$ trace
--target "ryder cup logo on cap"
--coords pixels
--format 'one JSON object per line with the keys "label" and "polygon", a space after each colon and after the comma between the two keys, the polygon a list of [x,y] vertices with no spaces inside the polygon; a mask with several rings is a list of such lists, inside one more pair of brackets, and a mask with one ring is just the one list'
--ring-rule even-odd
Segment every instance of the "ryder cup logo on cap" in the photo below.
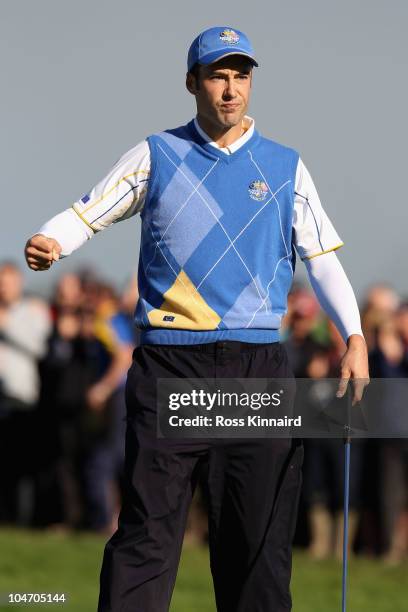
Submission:
{"label": "ryder cup logo on cap", "polygon": [[223,43],[228,44],[237,44],[239,41],[239,36],[235,31],[230,29],[225,29],[227,30],[223,30],[220,34],[220,38]]}
{"label": "ryder cup logo on cap", "polygon": [[246,35],[242,32],[233,28],[224,26],[211,28],[206,30],[196,37],[189,49],[187,65],[189,72],[195,64],[209,65],[231,54],[246,56],[254,66],[259,66],[254,57],[254,52],[251,44]]}

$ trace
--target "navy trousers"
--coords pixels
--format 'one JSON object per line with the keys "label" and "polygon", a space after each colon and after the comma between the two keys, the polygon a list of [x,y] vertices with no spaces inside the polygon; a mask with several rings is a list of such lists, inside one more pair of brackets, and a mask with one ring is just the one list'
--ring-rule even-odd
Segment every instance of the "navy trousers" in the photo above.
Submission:
{"label": "navy trousers", "polygon": [[293,378],[285,351],[281,343],[255,344],[227,341],[200,345],[165,346],[141,345],[135,351],[126,386],[127,420],[125,468],[125,493],[117,531],[106,544],[102,566],[98,612],[168,612],[179,562],[187,516],[199,470],[205,465],[208,482],[210,561],[218,612],[289,612],[291,608],[290,584],[291,570],[291,545],[294,534],[301,483],[301,468],[303,460],[303,446],[299,440],[279,439],[243,439],[185,440],[157,438],[156,387],[157,378],[177,377],[182,378]]}

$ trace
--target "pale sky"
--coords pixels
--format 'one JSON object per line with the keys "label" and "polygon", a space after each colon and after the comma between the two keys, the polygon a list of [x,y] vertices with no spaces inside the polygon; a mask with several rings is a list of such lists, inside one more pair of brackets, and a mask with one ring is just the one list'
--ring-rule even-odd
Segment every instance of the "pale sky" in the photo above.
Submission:
{"label": "pale sky", "polygon": [[[68,206],[92,187],[125,151],[153,132],[183,124],[194,115],[194,101],[184,87],[186,55],[191,41],[201,30],[214,25],[228,25],[245,31],[251,39],[261,68],[256,70],[250,115],[255,118],[257,129],[265,136],[297,149],[311,173],[323,204],[345,245],[338,253],[359,298],[373,281],[387,281],[408,296],[406,230],[408,219],[405,187],[408,91],[406,74],[408,3],[402,0],[344,0],[340,3],[315,0],[304,2],[223,2],[208,0],[200,10],[194,2],[138,3],[129,0],[103,1],[16,0],[3,4],[0,28],[0,66],[2,75],[0,160],[3,220],[1,224],[0,259],[13,258],[22,264],[25,240],[38,230],[43,222]],[[26,269],[27,288],[48,293],[59,274],[90,263],[119,286],[137,269],[140,221],[135,217],[101,233],[50,272],[36,273]]]}

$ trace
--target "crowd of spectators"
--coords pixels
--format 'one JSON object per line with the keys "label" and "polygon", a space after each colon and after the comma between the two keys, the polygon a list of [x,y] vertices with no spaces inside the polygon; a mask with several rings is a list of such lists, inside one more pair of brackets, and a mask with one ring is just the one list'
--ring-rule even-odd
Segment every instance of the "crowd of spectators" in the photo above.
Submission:
{"label": "crowd of spectators", "polygon": [[76,527],[109,532],[114,526],[120,502],[124,453],[125,421],[124,386],[136,339],[132,318],[137,296],[136,281],[132,281],[120,297],[109,284],[100,280],[91,272],[64,275],[59,279],[50,304],[23,294],[21,271],[12,262],[5,262],[0,268],[0,522],[57,528]]}
{"label": "crowd of spectators", "polygon": [[[110,533],[115,529],[123,486],[122,477],[126,420],[124,397],[126,375],[138,340],[133,324],[133,314],[138,297],[136,278],[121,293],[90,270],[59,277],[50,303],[24,292],[22,272],[14,262],[0,263],[0,524],[64,530],[81,529]],[[408,555],[408,440],[353,440],[350,491],[349,548],[356,553],[382,556],[390,563],[398,563]],[[335,439],[306,439],[305,444],[304,482],[295,544],[306,547],[313,558],[341,557],[342,541],[343,442]],[[313,294],[302,286],[295,286],[291,293],[282,335],[296,377],[318,379],[338,376],[340,359],[345,349],[343,341],[333,325],[322,313]],[[408,306],[390,286],[376,285],[369,290],[362,306],[362,322],[370,357],[371,378],[399,378],[408,376]],[[204,503],[195,502],[190,517],[189,537],[205,539]]]}
{"label": "crowd of spectators", "polygon": [[[374,556],[379,554],[390,564],[401,562],[408,554],[408,441],[404,439],[354,439],[352,443],[352,458],[350,480],[349,550]],[[343,514],[343,441],[339,439],[310,438],[305,440],[304,480],[298,526],[295,543],[307,545],[311,556],[316,559],[342,556]],[[290,296],[288,314],[285,321],[284,340],[296,377],[313,379],[339,377],[340,361],[345,349],[344,342],[335,327],[322,313],[313,294],[301,287],[295,287]],[[363,330],[368,346],[371,378],[408,378],[408,306],[392,288],[383,283],[369,288],[361,309]]]}

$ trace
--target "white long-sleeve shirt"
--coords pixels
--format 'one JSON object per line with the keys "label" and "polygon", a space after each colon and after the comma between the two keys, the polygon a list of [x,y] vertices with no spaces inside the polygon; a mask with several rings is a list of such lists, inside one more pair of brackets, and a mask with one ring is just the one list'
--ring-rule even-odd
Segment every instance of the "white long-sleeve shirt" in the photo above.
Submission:
{"label": "white long-sleeve shirt", "polygon": [[47,339],[51,329],[51,322],[47,306],[41,301],[35,298],[26,297],[16,302],[8,310],[6,322],[0,330],[0,385],[4,394],[8,397],[19,400],[29,408],[38,400],[40,384],[37,365],[37,360],[44,355],[47,347]]}
{"label": "white long-sleeve shirt", "polygon": [[[296,172],[293,223],[294,245],[301,259],[305,261],[310,280],[321,305],[337,326],[345,341],[352,334],[362,335],[359,311],[353,290],[341,265],[334,252],[343,244],[322,206],[315,185],[303,161],[299,158]],[[150,151],[147,141],[142,141],[120,158],[108,174],[88,193],[83,196],[69,208],[52,218],[40,228],[39,233],[57,240],[62,248],[61,256],[68,256],[96,233],[115,223],[129,218],[142,211],[150,176]],[[223,152],[232,153],[245,144],[252,136],[254,129],[254,119],[245,116],[244,125],[245,133],[232,144],[224,148]],[[195,126],[200,135],[214,146],[218,147],[200,127],[196,118]]]}

